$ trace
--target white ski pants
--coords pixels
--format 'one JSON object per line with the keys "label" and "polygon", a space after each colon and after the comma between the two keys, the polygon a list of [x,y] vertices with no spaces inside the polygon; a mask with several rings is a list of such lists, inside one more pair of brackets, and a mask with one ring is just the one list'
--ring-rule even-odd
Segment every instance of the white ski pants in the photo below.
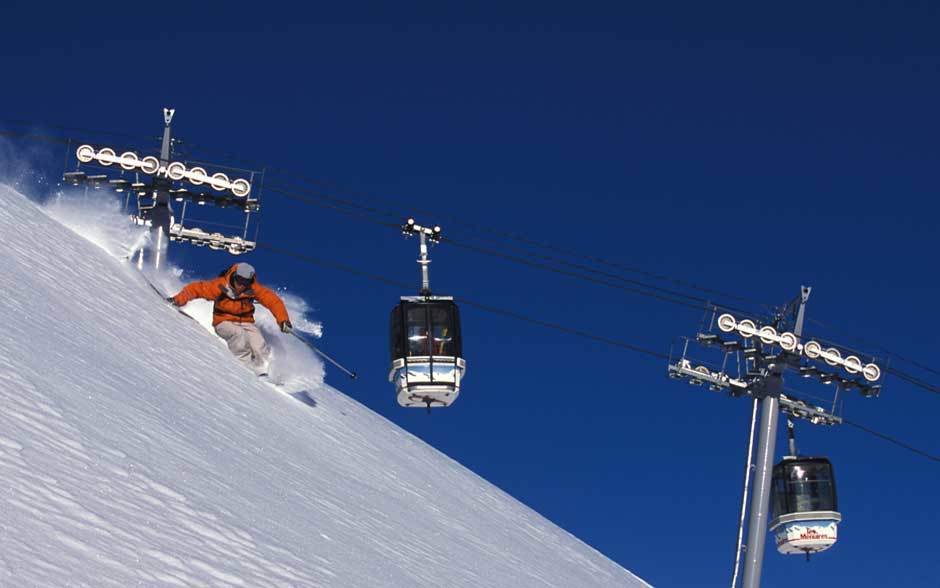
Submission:
{"label": "white ski pants", "polygon": [[226,342],[229,349],[238,359],[247,365],[257,374],[266,373],[270,356],[270,349],[260,331],[254,323],[240,323],[225,321],[215,326],[215,332]]}

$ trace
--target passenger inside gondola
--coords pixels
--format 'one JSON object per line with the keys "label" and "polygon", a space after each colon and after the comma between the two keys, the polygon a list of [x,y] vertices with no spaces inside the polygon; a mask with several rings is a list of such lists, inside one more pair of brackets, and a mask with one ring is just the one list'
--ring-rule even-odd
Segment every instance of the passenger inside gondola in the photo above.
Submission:
{"label": "passenger inside gondola", "polygon": [[440,356],[455,356],[453,338],[450,334],[450,326],[452,322],[452,318],[448,308],[438,308],[431,308],[431,320],[433,332],[434,354]]}

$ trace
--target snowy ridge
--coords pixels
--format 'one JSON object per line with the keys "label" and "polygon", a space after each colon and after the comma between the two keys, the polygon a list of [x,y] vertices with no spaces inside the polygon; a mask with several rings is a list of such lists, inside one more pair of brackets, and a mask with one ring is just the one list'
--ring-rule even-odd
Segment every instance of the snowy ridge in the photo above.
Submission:
{"label": "snowy ridge", "polygon": [[246,586],[251,587],[557,587],[646,586],[644,582],[447,457],[318,380],[319,365],[301,378],[311,400],[304,402],[258,382],[234,360],[212,334],[159,301],[130,263],[123,262],[62,226],[21,195],[0,184],[0,265],[4,281],[0,307],[0,480],[0,587]]}

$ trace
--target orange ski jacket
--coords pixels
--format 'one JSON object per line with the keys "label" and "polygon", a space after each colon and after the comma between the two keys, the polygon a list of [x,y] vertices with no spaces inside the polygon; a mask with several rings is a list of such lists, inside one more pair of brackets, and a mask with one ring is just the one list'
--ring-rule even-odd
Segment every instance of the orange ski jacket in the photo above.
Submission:
{"label": "orange ski jacket", "polygon": [[271,311],[279,325],[289,320],[286,308],[280,297],[272,290],[262,285],[255,280],[249,288],[237,295],[229,282],[237,264],[233,264],[222,276],[214,279],[190,283],[174,296],[173,300],[176,305],[182,306],[195,299],[214,300],[213,315],[213,327],[224,321],[247,323],[254,323],[255,300]]}

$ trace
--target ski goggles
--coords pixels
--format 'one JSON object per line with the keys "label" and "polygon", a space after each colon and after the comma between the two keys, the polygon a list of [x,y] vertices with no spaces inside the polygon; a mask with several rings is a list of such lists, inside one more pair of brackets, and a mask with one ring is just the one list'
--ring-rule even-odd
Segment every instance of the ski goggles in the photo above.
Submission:
{"label": "ski goggles", "polygon": [[236,275],[232,275],[232,281],[233,285],[238,286],[243,288],[247,288],[251,286],[254,282],[254,278],[247,278]]}

